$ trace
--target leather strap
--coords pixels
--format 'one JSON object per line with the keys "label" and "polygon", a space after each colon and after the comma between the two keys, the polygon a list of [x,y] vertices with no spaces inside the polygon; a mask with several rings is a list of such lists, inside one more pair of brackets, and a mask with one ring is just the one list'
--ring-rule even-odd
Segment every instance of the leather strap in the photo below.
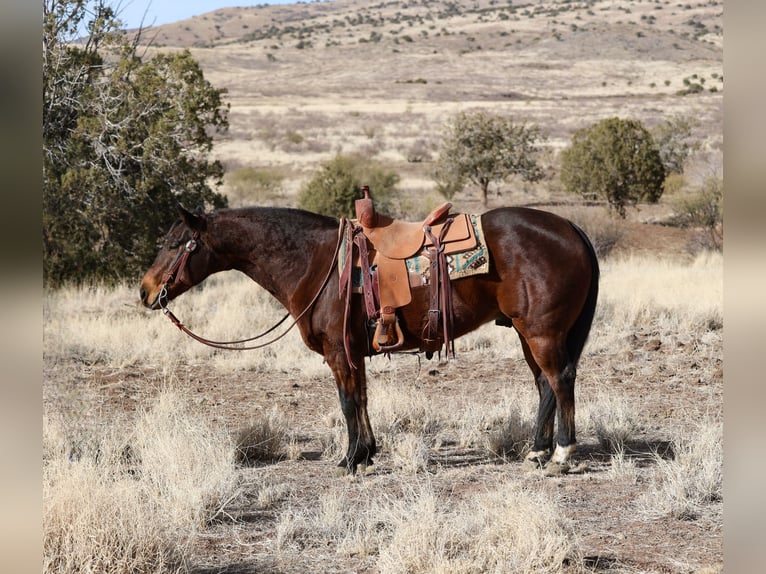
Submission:
{"label": "leather strap", "polygon": [[200,235],[199,231],[195,230],[191,239],[186,242],[182,251],[180,251],[173,263],[163,276],[161,284],[166,285],[171,282],[178,282],[189,285],[186,279],[186,265],[188,260],[191,255],[197,248],[197,242]]}
{"label": "leather strap", "polygon": [[447,357],[454,356],[454,346],[452,325],[454,316],[448,266],[443,241],[445,235],[454,218],[450,217],[446,221],[440,232],[438,237],[433,235],[431,227],[426,225],[423,230],[433,247],[427,249],[427,253],[430,260],[430,277],[431,291],[430,306],[428,312],[428,320],[423,333],[424,342],[433,343],[438,342],[440,321],[442,329],[442,341],[446,348]]}
{"label": "leather strap", "polygon": [[366,236],[362,232],[361,226],[356,231],[354,243],[358,246],[362,276],[362,285],[364,301],[368,319],[373,320],[378,317],[378,312],[376,309],[373,284],[373,276],[369,261],[369,254],[367,240]]}

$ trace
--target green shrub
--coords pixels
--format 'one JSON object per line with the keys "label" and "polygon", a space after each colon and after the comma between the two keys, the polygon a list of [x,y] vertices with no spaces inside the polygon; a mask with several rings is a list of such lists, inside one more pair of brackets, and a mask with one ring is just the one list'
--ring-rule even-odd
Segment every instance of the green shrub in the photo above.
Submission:
{"label": "green shrub", "polygon": [[524,181],[535,182],[543,178],[544,172],[537,160],[539,144],[545,137],[537,126],[516,122],[511,117],[480,111],[459,113],[451,118],[446,127],[446,133],[441,146],[439,158],[433,174],[438,188],[449,200],[468,181],[480,187],[483,205],[487,206],[488,190],[490,184],[503,181],[515,175],[520,176]]}
{"label": "green shrub", "polygon": [[379,163],[353,155],[339,155],[323,163],[320,168],[303,187],[299,195],[299,206],[307,210],[335,217],[354,217],[354,201],[362,197],[360,190],[363,185],[369,185],[377,210],[391,213],[393,200],[396,194],[396,187],[400,177],[395,173],[387,170]]}
{"label": "green shrub", "polygon": [[662,194],[666,171],[659,151],[650,133],[636,120],[626,120],[614,117],[577,131],[574,135],[570,147],[562,152],[560,178],[565,190],[590,199],[604,199],[613,210],[624,218],[626,205],[634,205],[640,201],[657,202]]}
{"label": "green shrub", "polygon": [[113,9],[98,3],[99,17],[88,23],[87,41],[77,40],[94,13],[86,2],[45,2],[43,23],[42,114],[43,165],[42,230],[44,284],[54,287],[70,281],[114,281],[138,275],[153,261],[158,231],[166,229],[177,219],[176,203],[224,207],[227,199],[215,190],[224,174],[222,164],[210,156],[214,134],[228,129],[228,105],[223,100],[224,89],[215,89],[204,77],[203,70],[189,51],[148,55],[136,49],[127,36],[119,32],[119,23]]}

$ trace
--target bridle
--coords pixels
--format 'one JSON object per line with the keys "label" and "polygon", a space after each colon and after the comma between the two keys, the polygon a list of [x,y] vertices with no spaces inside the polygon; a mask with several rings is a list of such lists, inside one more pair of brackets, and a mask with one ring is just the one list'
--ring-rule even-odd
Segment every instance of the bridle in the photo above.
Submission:
{"label": "bridle", "polygon": [[167,291],[166,287],[169,281],[175,282],[176,278],[188,285],[184,280],[185,274],[185,268],[188,260],[191,255],[198,247],[199,231],[195,230],[191,238],[185,244],[183,250],[179,252],[173,263],[163,276],[162,283],[162,288],[161,295],[167,296]]}
{"label": "bridle", "polygon": [[186,327],[172,312],[163,301],[167,301],[167,287],[169,283],[180,282],[190,286],[185,280],[185,269],[189,259],[198,247],[199,231],[194,231],[191,239],[186,242],[182,251],[179,252],[170,268],[163,275],[161,290],[157,298],[157,303],[164,313],[177,328],[195,340],[210,347],[227,350],[252,350],[262,348],[274,343],[285,336],[314,305],[326,286],[336,265],[346,223],[345,218],[341,218],[338,239],[329,268],[317,292],[306,307],[282,333],[266,342],[255,345],[244,346],[244,344],[264,337],[276,329],[290,316],[289,312],[273,326],[259,335],[245,339],[234,341],[213,341],[196,334]]}

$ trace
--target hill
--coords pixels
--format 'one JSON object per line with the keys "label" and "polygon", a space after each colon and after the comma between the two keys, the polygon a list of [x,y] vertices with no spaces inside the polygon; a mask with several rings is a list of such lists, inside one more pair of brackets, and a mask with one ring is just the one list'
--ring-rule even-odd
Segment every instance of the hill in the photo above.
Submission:
{"label": "hill", "polygon": [[[494,0],[439,2],[425,0],[371,3],[358,0],[224,9],[144,31],[141,38],[155,50],[190,49],[213,84],[228,89],[231,129],[217,141],[215,152],[231,173],[243,167],[267,170],[278,180],[277,192],[234,192],[228,179],[226,189],[234,205],[249,203],[294,204],[297,190],[322,162],[337,153],[358,153],[381,162],[401,175],[400,190],[412,199],[401,210],[416,217],[443,199],[435,193],[431,173],[445,121],[458,110],[484,108],[538,125],[548,134],[546,162],[555,174],[558,152],[568,144],[574,131],[611,115],[638,119],[650,128],[679,113],[697,120],[694,137],[702,144],[685,175],[692,186],[711,174],[722,175],[723,57],[722,1],[690,2],[623,0],[500,2]],[[568,202],[555,177],[535,186],[512,182],[502,185],[490,204]],[[454,198],[457,209],[479,209],[471,190]],[[648,206],[639,216],[643,222],[667,216]]]}

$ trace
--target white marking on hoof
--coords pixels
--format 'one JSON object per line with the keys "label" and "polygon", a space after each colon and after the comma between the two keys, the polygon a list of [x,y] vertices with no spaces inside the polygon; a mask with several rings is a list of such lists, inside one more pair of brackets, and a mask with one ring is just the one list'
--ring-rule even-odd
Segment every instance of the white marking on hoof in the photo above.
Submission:
{"label": "white marking on hoof", "polygon": [[573,443],[565,447],[563,447],[557,444],[554,452],[551,458],[551,462],[560,464],[564,464],[569,460],[570,456],[574,454],[576,450],[576,443]]}

